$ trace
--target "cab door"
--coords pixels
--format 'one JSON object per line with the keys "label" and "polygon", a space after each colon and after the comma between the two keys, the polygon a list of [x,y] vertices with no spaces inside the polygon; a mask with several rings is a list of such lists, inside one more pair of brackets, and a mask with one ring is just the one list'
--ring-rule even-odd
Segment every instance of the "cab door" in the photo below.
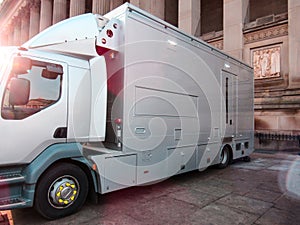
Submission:
{"label": "cab door", "polygon": [[22,164],[29,163],[45,149],[52,144],[57,143],[66,142],[67,128],[67,96],[68,68],[66,64],[52,60],[26,57],[20,65],[25,65],[28,63],[29,67],[27,70],[14,68],[16,65],[10,69],[2,82],[1,87],[2,100],[1,107],[0,130],[0,138],[1,142],[0,151],[0,164]]}

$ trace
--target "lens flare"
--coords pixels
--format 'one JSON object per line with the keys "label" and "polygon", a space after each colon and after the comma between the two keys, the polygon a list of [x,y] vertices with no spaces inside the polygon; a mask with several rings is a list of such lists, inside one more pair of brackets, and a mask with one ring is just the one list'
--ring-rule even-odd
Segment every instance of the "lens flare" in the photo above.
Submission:
{"label": "lens flare", "polygon": [[16,48],[17,47],[0,47],[0,83],[2,79],[2,78],[5,68],[9,65],[11,56],[14,50],[15,52]]}
{"label": "lens flare", "polygon": [[300,181],[300,157],[297,157],[290,166],[286,178],[286,188],[289,194],[296,197],[298,199],[300,199],[300,185],[299,187]]}

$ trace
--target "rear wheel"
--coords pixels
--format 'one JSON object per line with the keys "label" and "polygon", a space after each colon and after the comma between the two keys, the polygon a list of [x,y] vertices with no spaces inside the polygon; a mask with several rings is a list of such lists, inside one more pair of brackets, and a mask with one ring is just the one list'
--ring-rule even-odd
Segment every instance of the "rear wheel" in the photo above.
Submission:
{"label": "rear wheel", "polygon": [[38,183],[36,190],[35,203],[34,207],[42,216],[48,219],[55,219],[63,217],[74,213],[78,211],[83,205],[86,199],[88,192],[89,185],[88,184],[88,179],[84,171],[79,167],[73,164],[67,163],[60,163],[50,168],[41,178]]}
{"label": "rear wheel", "polygon": [[226,147],[223,147],[220,158],[220,163],[218,164],[218,168],[223,169],[227,167],[228,166],[231,159],[230,148],[228,146],[224,146]]}

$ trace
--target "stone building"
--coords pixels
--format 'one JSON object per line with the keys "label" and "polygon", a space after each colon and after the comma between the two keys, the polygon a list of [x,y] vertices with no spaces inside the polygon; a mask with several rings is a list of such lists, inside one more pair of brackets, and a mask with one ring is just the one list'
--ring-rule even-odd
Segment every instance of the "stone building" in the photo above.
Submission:
{"label": "stone building", "polygon": [[[299,148],[300,140],[300,24],[300,0],[159,0],[130,0],[131,3],[163,19],[185,31],[198,37],[233,56],[253,66],[255,82],[255,113],[256,147],[276,149]],[[103,14],[124,3],[124,0],[3,0],[0,9],[0,45],[19,45],[49,26],[66,18],[89,12]]]}

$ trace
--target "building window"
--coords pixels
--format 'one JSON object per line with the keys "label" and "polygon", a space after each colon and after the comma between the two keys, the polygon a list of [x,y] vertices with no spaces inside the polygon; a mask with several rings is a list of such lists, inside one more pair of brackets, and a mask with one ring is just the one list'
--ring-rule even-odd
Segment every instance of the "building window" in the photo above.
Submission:
{"label": "building window", "polygon": [[259,18],[274,14],[275,15],[285,13],[288,11],[288,0],[275,0],[277,1],[271,0],[250,0],[249,5],[249,16],[250,22],[254,21]]}
{"label": "building window", "polygon": [[92,0],[86,0],[85,3],[85,12],[87,13],[91,13],[92,11]]}
{"label": "building window", "polygon": [[166,21],[171,24],[177,27],[178,27],[178,0],[165,0],[165,21]]}
{"label": "building window", "polygon": [[201,35],[212,32],[216,31],[222,31],[223,29],[223,0],[201,0]]}

